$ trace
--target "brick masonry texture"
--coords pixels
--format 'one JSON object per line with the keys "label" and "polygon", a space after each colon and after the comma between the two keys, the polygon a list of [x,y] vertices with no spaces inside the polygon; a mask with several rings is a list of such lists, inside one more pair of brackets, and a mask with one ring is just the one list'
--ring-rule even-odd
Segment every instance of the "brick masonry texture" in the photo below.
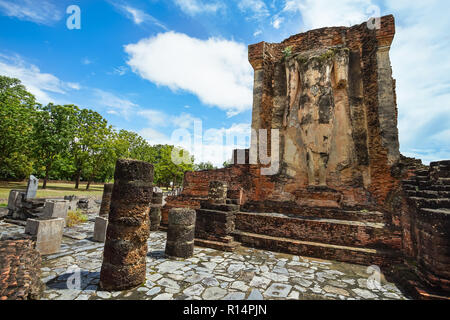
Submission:
{"label": "brick masonry texture", "polygon": [[153,165],[140,161],[119,159],[117,163],[114,178],[115,182],[113,190],[104,251],[104,258],[101,271],[100,286],[106,290],[124,290],[138,286],[145,282],[146,256],[148,250],[147,241],[150,231],[149,212],[153,189]]}
{"label": "brick masonry texture", "polygon": [[34,248],[35,244],[30,240],[5,240],[0,242],[0,300],[39,300],[43,289],[43,285],[40,279],[41,269],[41,257],[38,251]]}

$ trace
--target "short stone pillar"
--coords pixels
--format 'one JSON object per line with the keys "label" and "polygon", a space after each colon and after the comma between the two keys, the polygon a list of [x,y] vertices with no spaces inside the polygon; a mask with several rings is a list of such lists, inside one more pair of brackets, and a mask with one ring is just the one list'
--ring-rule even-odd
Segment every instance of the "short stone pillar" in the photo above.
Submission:
{"label": "short stone pillar", "polygon": [[209,202],[217,204],[226,204],[227,194],[228,188],[226,183],[219,181],[211,181],[209,185],[209,192],[208,196]]}
{"label": "short stone pillar", "polygon": [[93,240],[97,242],[101,242],[104,243],[106,239],[106,235],[108,223],[108,218],[106,217],[96,217],[94,228],[94,233]]}
{"label": "short stone pillar", "polygon": [[161,220],[161,210],[163,199],[163,193],[161,192],[154,193],[156,192],[153,193],[152,203],[150,211],[150,231],[158,231],[160,226]]}
{"label": "short stone pillar", "polygon": [[8,208],[10,216],[11,214],[12,216],[14,212],[21,207],[21,203],[26,194],[24,191],[16,190],[11,190],[9,195],[7,208]]}
{"label": "short stone pillar", "polygon": [[41,220],[33,219],[28,219],[26,224],[25,233],[31,235],[36,242],[36,248],[40,253],[42,255],[48,255],[58,253],[60,250],[63,234],[65,223],[65,219],[61,218],[54,218],[50,219]]}
{"label": "short stone pillar", "polygon": [[104,187],[103,195],[100,209],[99,214],[101,216],[105,216],[109,215],[111,199],[112,195],[113,189],[114,184],[105,184]]}
{"label": "short stone pillar", "polygon": [[116,164],[114,179],[115,181],[113,190],[105,244],[103,262],[100,277],[100,286],[103,290],[114,291],[131,289],[144,283],[146,278],[146,272],[147,240],[149,236],[149,213],[152,196],[152,187],[154,172],[153,165],[140,161],[125,159],[119,159]]}
{"label": "short stone pillar", "polygon": [[27,189],[25,198],[28,199],[32,199],[36,198],[37,193],[38,189],[39,179],[38,180],[35,176],[31,175],[29,178],[28,184],[27,185]]}
{"label": "short stone pillar", "polygon": [[62,218],[67,222],[68,211],[69,205],[69,201],[65,200],[47,200],[44,205],[43,213],[42,218],[46,219],[55,218]]}
{"label": "short stone pillar", "polygon": [[196,215],[196,211],[188,208],[177,208],[169,210],[168,224],[167,239],[165,252],[168,257],[188,258],[193,256],[194,250],[195,225]]}

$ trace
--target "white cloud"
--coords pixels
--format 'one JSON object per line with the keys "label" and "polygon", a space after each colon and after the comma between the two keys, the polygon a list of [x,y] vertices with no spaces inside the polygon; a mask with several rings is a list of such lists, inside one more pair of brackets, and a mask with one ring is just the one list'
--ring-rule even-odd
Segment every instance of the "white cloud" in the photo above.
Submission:
{"label": "white cloud", "polygon": [[219,10],[225,8],[225,4],[221,2],[216,1],[216,2],[197,0],[174,0],[175,4],[184,12],[189,15],[194,16],[198,14],[205,13],[215,13]]}
{"label": "white cloud", "polygon": [[181,89],[196,95],[205,104],[218,107],[226,111],[229,116],[251,109],[252,99],[253,72],[248,60],[247,47],[243,44],[232,41],[214,38],[203,40],[192,38],[184,34],[172,32],[166,32],[150,38],[144,39],[135,44],[125,45],[125,50],[129,55],[128,65],[142,77],[158,85],[166,86],[175,91]]}
{"label": "white cloud", "polygon": [[264,1],[260,0],[240,0],[238,4],[238,7],[241,11],[246,12],[250,12],[253,14],[252,17],[258,19],[266,17],[270,15],[269,11]]}
{"label": "white cloud", "polygon": [[193,116],[193,115],[187,113],[183,113],[178,116],[172,117],[170,120],[173,125],[178,128],[188,128],[193,126],[195,121],[200,121],[202,120],[198,118]]}
{"label": "white cloud", "polygon": [[253,35],[255,37],[256,37],[262,34],[263,33],[262,30],[256,30]]}
{"label": "white cloud", "polygon": [[109,1],[113,6],[121,12],[129,19],[133,21],[137,25],[141,25],[145,23],[149,23],[158,26],[164,30],[168,30],[166,26],[161,22],[157,19],[149,14],[141,10],[131,6],[125,3],[120,3],[113,1]]}
{"label": "white cloud", "polygon": [[286,0],[282,12],[289,14],[301,13],[303,26],[308,30],[322,27],[341,26],[349,26],[361,23],[368,20],[374,13],[373,1],[369,0],[342,0],[338,1],[328,0]]}
{"label": "white cloud", "polygon": [[284,21],[284,18],[282,17],[276,16],[272,21],[272,25],[275,29],[279,29],[281,25]]}
{"label": "white cloud", "polygon": [[62,12],[50,1],[42,0],[38,1],[28,0],[13,0],[15,1],[0,0],[0,11],[6,15],[11,17],[15,17],[21,20],[31,21],[40,24],[49,25],[55,22],[60,20],[63,16]]}
{"label": "white cloud", "polygon": [[122,116],[129,120],[130,113],[139,106],[130,101],[124,98],[116,96],[116,94],[99,89],[95,89],[93,90],[97,100],[95,101],[100,105],[110,109],[106,113],[113,114],[118,114]]}
{"label": "white cloud", "polygon": [[138,134],[148,141],[149,144],[154,145],[160,144],[164,145],[165,144],[172,145],[170,138],[168,137],[163,133],[155,129],[151,128],[144,128],[138,132]]}
{"label": "white cloud", "polygon": [[32,64],[27,63],[20,56],[13,56],[13,57],[0,54],[0,74],[6,76],[12,77],[20,79],[27,89],[36,97],[37,101],[43,104],[46,104],[50,102],[57,102],[51,97],[51,93],[65,94],[67,90],[79,90],[81,86],[77,83],[67,82],[62,81],[57,77],[48,73],[42,73],[38,67]]}
{"label": "white cloud", "polygon": [[144,109],[142,110],[137,112],[138,115],[143,117],[147,119],[151,125],[160,126],[164,126],[168,125],[167,118],[168,120],[168,116],[164,113],[160,111],[156,110],[148,109]]}
{"label": "white cloud", "polygon": [[82,64],[87,65],[89,65],[93,63],[89,58],[85,58],[81,60]]}
{"label": "white cloud", "polygon": [[399,112],[399,125],[401,149],[404,153],[412,154],[428,162],[450,158],[450,98],[450,62],[448,55],[450,48],[450,43],[448,33],[450,29],[450,22],[446,15],[450,8],[450,3],[440,1],[414,2],[399,0],[388,4],[388,8],[396,17],[397,26],[396,34],[391,51],[391,56],[394,75],[397,81],[397,93]]}
{"label": "white cloud", "polygon": [[120,67],[115,67],[113,73],[114,74],[120,75],[121,76],[125,75],[127,71],[127,67],[125,66],[118,66]]}

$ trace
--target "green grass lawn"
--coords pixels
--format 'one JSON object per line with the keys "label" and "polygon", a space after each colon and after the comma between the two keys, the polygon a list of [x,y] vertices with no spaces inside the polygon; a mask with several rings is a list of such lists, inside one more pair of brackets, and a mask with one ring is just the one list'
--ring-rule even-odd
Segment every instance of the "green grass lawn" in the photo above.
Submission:
{"label": "green grass lawn", "polygon": [[[73,183],[70,184],[66,183],[48,183],[46,191],[42,189],[42,182],[40,182],[38,191],[37,198],[47,198],[54,197],[61,198],[68,195],[75,195],[80,197],[93,196],[97,197],[101,197],[103,192],[103,185],[91,185],[89,190],[85,191],[86,184],[80,184],[80,188],[78,190],[74,188],[75,184]],[[28,182],[4,182],[0,181],[0,207],[4,206],[7,203],[10,191],[10,190],[14,189],[21,190],[25,190]]]}

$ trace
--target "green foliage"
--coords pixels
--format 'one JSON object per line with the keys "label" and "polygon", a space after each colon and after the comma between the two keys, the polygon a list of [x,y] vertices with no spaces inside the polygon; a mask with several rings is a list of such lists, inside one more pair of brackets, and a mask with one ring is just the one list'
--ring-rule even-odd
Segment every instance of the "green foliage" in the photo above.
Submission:
{"label": "green foliage", "polygon": [[211,170],[218,169],[210,162],[202,162],[193,166],[195,171]]}
{"label": "green foliage", "polygon": [[75,106],[70,105],[66,106],[55,105],[51,103],[44,107],[40,107],[36,113],[33,129],[34,153],[38,162],[45,170],[44,182],[43,187],[45,190],[52,166],[56,158],[64,153],[68,152],[70,146],[74,139],[74,133],[77,125],[76,116],[79,109]]}
{"label": "green foliage", "polygon": [[292,51],[293,47],[291,46],[286,47],[282,52],[283,52],[283,60],[287,60],[292,54]]}
{"label": "green foliage", "polygon": [[230,159],[229,161],[225,161],[223,164],[224,169],[225,168],[228,168],[232,166],[232,162]]}
{"label": "green foliage", "polygon": [[[44,107],[35,103],[35,99],[25,88],[19,80],[0,76],[0,179],[26,179],[31,173],[44,180],[44,189],[48,180],[74,180],[77,189],[81,180],[87,181],[87,190],[92,182],[105,182],[113,179],[116,161],[120,158],[129,158],[153,163],[155,168],[155,183],[161,186],[178,186],[182,184],[185,172],[194,170],[194,158],[185,150],[168,145],[152,145],[136,133],[124,130],[115,131],[99,113],[72,105],[65,106],[50,104]],[[211,168],[212,164],[202,164],[207,168]],[[185,161],[178,161],[181,157]]]}
{"label": "green foliage", "polygon": [[28,174],[33,163],[30,145],[31,140],[30,136],[33,128],[33,118],[35,114],[36,104],[34,96],[25,89],[20,80],[3,76],[0,76],[0,179],[5,179],[9,178],[16,179],[20,179]]}
{"label": "green foliage", "polygon": [[69,211],[67,217],[67,226],[70,227],[77,226],[75,225],[82,224],[88,222],[89,218],[87,215],[83,214],[81,210],[77,210],[75,211]]}

